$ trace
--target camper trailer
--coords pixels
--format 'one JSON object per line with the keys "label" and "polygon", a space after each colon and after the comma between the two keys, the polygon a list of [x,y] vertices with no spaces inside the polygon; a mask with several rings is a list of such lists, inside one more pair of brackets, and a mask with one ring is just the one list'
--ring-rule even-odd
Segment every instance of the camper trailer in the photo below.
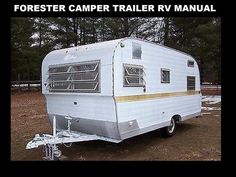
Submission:
{"label": "camper trailer", "polygon": [[44,59],[42,65],[42,92],[46,98],[46,102],[48,117],[53,128],[53,135],[46,135],[40,136],[37,134],[33,140],[27,144],[27,149],[35,148],[43,144],[46,148],[46,157],[53,159],[54,156],[61,156],[56,144],[95,140],[103,140],[117,143],[121,141],[153,130],[160,129],[162,134],[166,136],[171,136],[175,133],[176,127],[176,122],[183,121],[201,115],[201,99],[199,69],[197,63],[194,58],[187,54],[165,46],[135,38],[124,38],[119,39],[52,51]]}

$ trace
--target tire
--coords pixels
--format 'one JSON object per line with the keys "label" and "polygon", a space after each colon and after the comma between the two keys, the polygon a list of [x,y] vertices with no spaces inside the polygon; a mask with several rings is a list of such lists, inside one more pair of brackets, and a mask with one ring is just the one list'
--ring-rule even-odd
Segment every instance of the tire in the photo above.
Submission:
{"label": "tire", "polygon": [[165,127],[161,128],[161,135],[164,137],[169,137],[173,136],[176,132],[176,121],[172,116],[171,121],[171,122],[170,126]]}

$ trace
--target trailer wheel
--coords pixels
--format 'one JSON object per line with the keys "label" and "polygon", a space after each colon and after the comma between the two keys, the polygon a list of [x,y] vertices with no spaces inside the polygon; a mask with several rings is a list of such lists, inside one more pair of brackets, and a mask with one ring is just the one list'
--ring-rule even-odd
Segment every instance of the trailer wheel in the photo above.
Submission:
{"label": "trailer wheel", "polygon": [[161,128],[161,135],[164,137],[170,137],[174,135],[176,131],[176,121],[172,116],[171,121],[171,122],[169,126]]}

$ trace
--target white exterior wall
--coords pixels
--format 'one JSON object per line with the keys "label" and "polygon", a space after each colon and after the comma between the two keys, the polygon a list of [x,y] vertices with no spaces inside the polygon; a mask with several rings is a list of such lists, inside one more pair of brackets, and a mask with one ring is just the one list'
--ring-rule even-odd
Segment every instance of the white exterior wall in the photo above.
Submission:
{"label": "white exterior wall", "polygon": [[[115,40],[102,43],[92,44],[70,48],[59,50],[53,51],[48,54],[43,61],[42,68],[42,92],[45,96],[47,101],[47,110],[49,114],[70,115],[75,117],[79,117],[88,119],[92,119],[116,122],[115,111],[115,106],[114,101],[112,97],[113,92],[112,89],[112,58],[115,47],[119,40]],[[44,84],[48,76],[47,74],[49,65],[62,64],[72,63],[79,62],[90,61],[92,60],[100,60],[100,93],[74,93],[68,92],[64,93],[56,92],[49,92]],[[77,105],[74,105],[74,102],[77,102]]]}
{"label": "white exterior wall", "polygon": [[[85,119],[89,119],[105,121],[110,121],[114,122],[116,121],[115,116],[115,111],[114,100],[110,97],[106,96],[102,97],[94,96],[84,96],[66,95],[68,96],[62,95],[56,95],[48,94],[50,95],[46,95],[47,105],[47,110],[48,114],[65,115],[69,115],[73,117],[76,117]],[[76,101],[77,105],[72,104]]]}
{"label": "white exterior wall", "polygon": [[[194,68],[187,67],[187,59],[195,60],[188,55],[160,46],[148,42],[144,42],[140,40],[128,39],[122,42],[126,47],[121,48],[119,44],[115,53],[115,60],[114,65],[115,77],[114,90],[115,97],[131,95],[140,95],[161,93],[180,92],[187,92],[187,75],[196,77],[196,86],[195,90],[200,90],[199,77],[199,70],[196,62],[194,60]],[[201,105],[200,95],[192,95],[188,96],[181,96],[161,98],[142,100],[143,101],[118,102],[117,105],[118,121],[123,122],[136,119],[140,128],[143,128],[165,122],[169,125],[170,118],[174,115],[178,114],[182,117],[190,115],[201,111]],[[143,65],[145,74],[144,79],[146,82],[146,92],[143,92],[143,87],[123,87],[123,63],[130,64]],[[132,41],[141,44],[142,51],[142,55],[141,59],[132,59]],[[170,69],[170,83],[161,83],[161,68],[165,68]]]}

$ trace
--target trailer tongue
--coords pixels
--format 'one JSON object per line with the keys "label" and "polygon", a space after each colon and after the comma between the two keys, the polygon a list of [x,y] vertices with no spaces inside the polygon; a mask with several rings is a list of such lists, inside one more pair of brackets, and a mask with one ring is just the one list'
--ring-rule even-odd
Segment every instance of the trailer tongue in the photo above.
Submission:
{"label": "trailer tongue", "polygon": [[[56,158],[60,158],[62,154],[60,150],[58,148],[58,144],[63,144],[67,147],[70,147],[73,142],[79,142],[97,140],[101,140],[108,141],[116,143],[118,143],[122,140],[118,140],[101,136],[96,135],[92,134],[87,134],[80,132],[71,131],[70,129],[71,123],[71,118],[66,116],[65,119],[67,119],[68,125],[68,129],[66,130],[57,130],[56,127],[56,116],[54,116],[53,119],[53,135],[46,134],[42,134],[42,137],[38,134],[36,134],[34,138],[27,144],[26,149],[30,149],[37,148],[40,146],[44,146],[45,157],[43,157],[43,159],[48,160],[55,160]],[[69,143],[69,146],[66,145],[66,143]]]}

